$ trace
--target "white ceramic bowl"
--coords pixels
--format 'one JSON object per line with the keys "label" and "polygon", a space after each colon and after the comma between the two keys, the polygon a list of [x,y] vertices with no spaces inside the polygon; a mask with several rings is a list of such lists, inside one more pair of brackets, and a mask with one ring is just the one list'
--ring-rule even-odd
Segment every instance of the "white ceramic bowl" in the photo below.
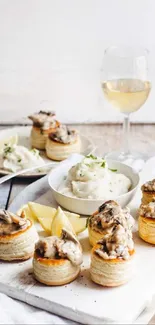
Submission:
{"label": "white ceramic bowl", "polygon": [[[78,154],[73,154],[67,159],[61,163],[55,168],[51,171],[49,175],[48,180],[50,186],[54,197],[58,204],[67,210],[77,213],[85,215],[90,215],[98,209],[100,205],[104,203],[104,200],[75,198],[67,196],[57,191],[58,188],[61,183],[71,167],[82,160],[83,156]],[[124,164],[117,161],[107,159],[108,164],[109,168],[117,169],[118,173],[121,173],[127,176],[131,181],[132,185],[130,191],[122,195],[116,197],[110,198],[118,202],[122,207],[122,208],[126,206],[133,198],[136,192],[139,182],[139,176],[137,172],[132,168]]]}

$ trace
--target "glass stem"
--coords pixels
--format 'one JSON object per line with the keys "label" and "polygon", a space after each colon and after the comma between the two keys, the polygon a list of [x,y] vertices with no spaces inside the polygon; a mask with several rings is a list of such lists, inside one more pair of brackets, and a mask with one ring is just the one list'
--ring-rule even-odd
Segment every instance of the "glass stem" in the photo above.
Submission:
{"label": "glass stem", "polygon": [[130,122],[129,115],[125,115],[123,125],[123,153],[126,154],[130,154]]}

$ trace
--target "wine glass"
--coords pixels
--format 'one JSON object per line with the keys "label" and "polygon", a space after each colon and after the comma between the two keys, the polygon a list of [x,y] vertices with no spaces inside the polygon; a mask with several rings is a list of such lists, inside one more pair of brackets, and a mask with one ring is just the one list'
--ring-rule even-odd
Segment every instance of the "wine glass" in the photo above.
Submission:
{"label": "wine glass", "polygon": [[101,84],[104,95],[107,100],[118,110],[124,115],[124,126],[123,143],[122,150],[112,152],[106,155],[106,157],[117,160],[126,162],[128,164],[132,165],[135,160],[140,160],[144,162],[147,158],[144,154],[137,152],[131,152],[129,143],[130,135],[130,114],[140,109],[147,99],[151,89],[151,84],[148,78],[148,50],[141,48],[134,48],[122,46],[111,46],[105,50],[102,67],[101,74]]}

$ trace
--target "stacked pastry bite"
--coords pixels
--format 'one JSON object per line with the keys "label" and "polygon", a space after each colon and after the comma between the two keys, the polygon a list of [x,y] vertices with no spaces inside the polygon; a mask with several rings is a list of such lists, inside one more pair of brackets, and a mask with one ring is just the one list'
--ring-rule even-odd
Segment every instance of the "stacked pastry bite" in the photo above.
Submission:
{"label": "stacked pastry bite", "polygon": [[114,226],[119,225],[119,224],[123,226],[126,230],[126,231],[131,233],[132,235],[132,229],[134,225],[134,220],[132,216],[131,216],[128,208],[122,209],[120,205],[116,202],[112,200],[109,200],[99,207],[98,211],[95,212],[89,219],[88,224],[89,240],[91,245],[94,246],[100,239],[105,238],[112,234]]}
{"label": "stacked pastry bite", "polygon": [[145,241],[152,244],[155,244],[155,179],[151,180],[153,181],[149,181],[142,185],[141,189],[142,191],[142,203],[139,209],[138,227],[139,229],[139,236]]}
{"label": "stacked pastry bite", "polygon": [[91,264],[90,271],[92,280],[97,283],[104,286],[118,286],[127,282],[132,277],[134,260],[134,245],[132,237],[132,229],[134,224],[134,220],[130,214],[128,209],[123,209],[114,201],[107,201],[100,207],[98,212],[97,212],[90,218],[88,227],[89,231],[89,236],[90,242],[93,246],[91,257]]}
{"label": "stacked pastry bite", "polygon": [[141,189],[142,191],[142,204],[146,204],[145,205],[151,202],[155,201],[155,179],[152,179],[154,180],[149,181],[142,185]]}
{"label": "stacked pastry bite", "polygon": [[80,138],[76,130],[71,130],[65,125],[61,125],[56,119],[55,113],[53,112],[40,111],[40,112],[34,114],[28,117],[33,121],[33,126],[31,132],[31,143],[32,147],[39,149],[45,149],[48,158],[59,161],[66,159],[71,153],[80,152],[81,145]]}

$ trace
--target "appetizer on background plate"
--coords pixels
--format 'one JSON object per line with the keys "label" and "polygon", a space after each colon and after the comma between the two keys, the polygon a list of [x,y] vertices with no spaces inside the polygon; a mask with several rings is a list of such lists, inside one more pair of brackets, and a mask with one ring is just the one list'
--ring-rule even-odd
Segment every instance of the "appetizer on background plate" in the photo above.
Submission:
{"label": "appetizer on background plate", "polygon": [[29,116],[29,119],[31,119],[33,123],[31,134],[30,139],[31,137],[31,144],[33,148],[41,149],[41,150],[45,149],[46,141],[50,132],[54,132],[56,129],[60,124],[56,119],[55,113],[50,111],[39,111],[39,112]]}
{"label": "appetizer on background plate", "polygon": [[47,157],[53,160],[60,161],[64,160],[64,159],[68,158],[69,155],[73,153],[79,153],[81,149],[81,144],[80,137],[76,130],[72,130],[70,129],[65,125],[60,125],[60,126],[56,128],[55,132],[49,133],[48,138],[46,144],[46,151]]}
{"label": "appetizer on background plate", "polygon": [[39,152],[37,149],[30,149],[30,150],[23,146],[17,145],[10,146],[9,144],[4,147],[3,151],[0,152],[0,168],[2,168],[5,170],[12,172],[16,172],[18,171],[36,166],[36,167],[44,164],[44,161]]}

